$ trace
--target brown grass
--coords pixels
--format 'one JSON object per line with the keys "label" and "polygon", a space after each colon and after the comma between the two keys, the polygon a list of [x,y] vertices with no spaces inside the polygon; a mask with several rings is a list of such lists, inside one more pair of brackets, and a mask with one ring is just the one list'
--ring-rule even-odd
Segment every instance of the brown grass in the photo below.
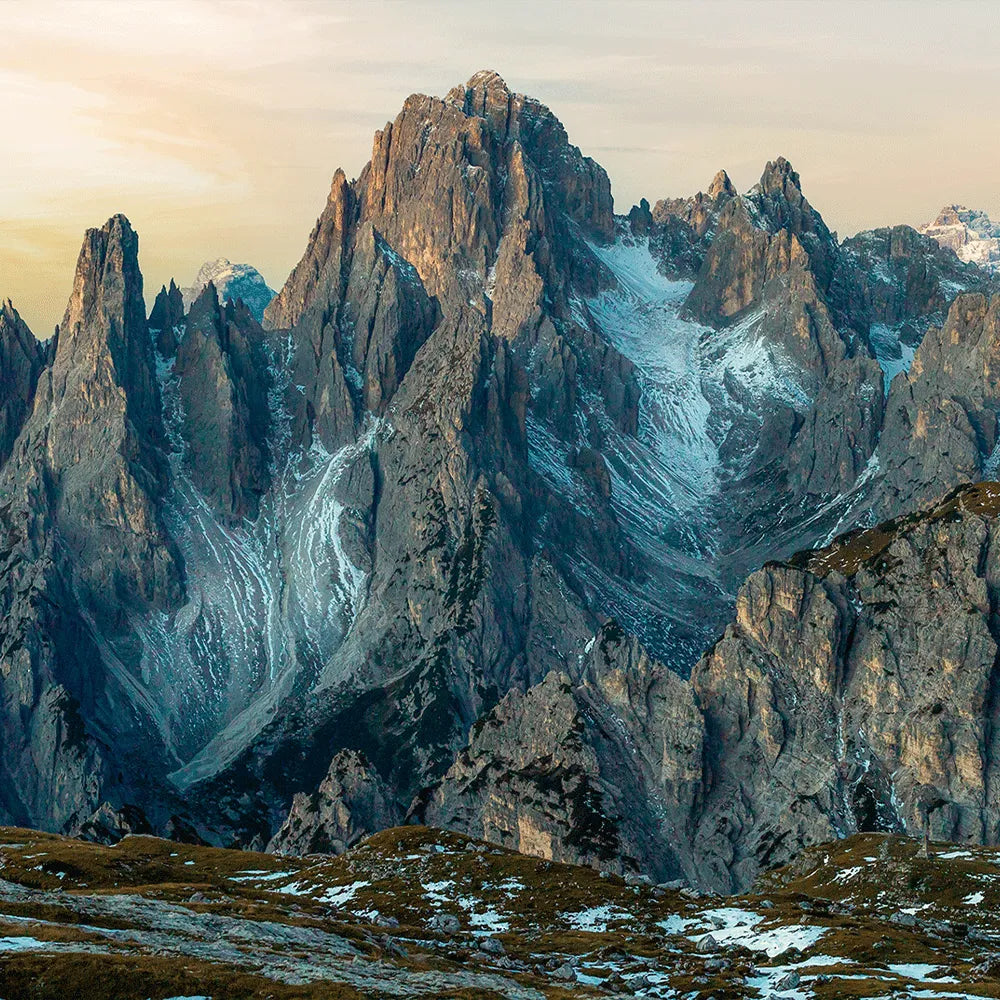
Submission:
{"label": "brown grass", "polygon": [[956,520],[964,513],[991,518],[1000,515],[1000,483],[980,482],[960,486],[953,490],[934,506],[884,522],[872,528],[853,531],[840,536],[828,547],[798,553],[789,560],[790,564],[810,571],[824,577],[834,570],[850,578],[863,567],[880,568],[879,559],[897,538],[905,535],[919,525],[933,522]]}

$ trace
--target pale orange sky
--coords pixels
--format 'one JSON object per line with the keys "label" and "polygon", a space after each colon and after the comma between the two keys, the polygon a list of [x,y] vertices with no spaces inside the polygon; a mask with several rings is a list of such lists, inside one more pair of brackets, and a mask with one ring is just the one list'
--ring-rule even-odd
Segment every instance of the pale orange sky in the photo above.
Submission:
{"label": "pale orange sky", "polygon": [[983,3],[801,3],[537,2],[194,2],[190,0],[49,3],[0,1],[0,136],[0,297],[10,297],[38,336],[47,337],[62,316],[84,230],[123,210],[140,234],[147,303],[170,276],[189,284],[202,261],[220,256],[254,264],[277,289],[302,252],[337,165],[354,177],[369,157],[372,133],[395,115],[407,93],[442,94],[480,68],[497,69],[512,87],[538,96],[562,119],[573,141],[608,170],[619,212],[639,200],[694,193],[724,166],[742,190],[754,184],[765,161],[783,153],[800,172],[807,196],[842,235],[881,224],[927,222],[944,203],[961,202],[1000,217],[1000,5]]}

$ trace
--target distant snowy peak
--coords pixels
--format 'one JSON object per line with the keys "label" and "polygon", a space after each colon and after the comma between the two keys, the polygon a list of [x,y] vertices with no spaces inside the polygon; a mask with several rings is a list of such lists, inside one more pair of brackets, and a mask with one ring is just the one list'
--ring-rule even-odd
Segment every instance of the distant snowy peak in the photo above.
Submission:
{"label": "distant snowy peak", "polygon": [[210,281],[214,284],[222,302],[242,300],[257,320],[261,321],[264,310],[276,294],[268,285],[258,270],[247,264],[234,263],[226,258],[220,258],[202,265],[192,285],[181,290],[186,311]]}
{"label": "distant snowy peak", "polygon": [[942,246],[952,249],[961,260],[977,264],[995,273],[1000,273],[1000,223],[994,223],[985,212],[968,209],[956,204],[943,208],[934,222],[920,227],[920,232],[931,237]]}

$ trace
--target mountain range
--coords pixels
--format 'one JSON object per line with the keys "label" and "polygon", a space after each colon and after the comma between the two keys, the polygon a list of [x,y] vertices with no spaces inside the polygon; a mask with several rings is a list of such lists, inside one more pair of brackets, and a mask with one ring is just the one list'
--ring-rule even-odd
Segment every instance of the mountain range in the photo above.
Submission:
{"label": "mountain range", "polygon": [[735,892],[811,844],[866,831],[920,833],[981,844],[999,841],[999,527],[1000,300],[997,274],[928,234],[900,225],[837,240],[782,157],[743,195],[721,171],[702,192],[614,210],[608,174],[573,145],[550,109],[483,71],[441,98],[414,95],[374,138],[371,160],[354,181],[338,170],[301,260],[263,311],[213,265],[186,295],[171,282],[146,314],[136,232],[121,214],[85,235],[64,319],[51,342],[37,343],[9,301],[0,310],[0,821],[102,840],[148,831],[186,841],[300,853],[346,849],[371,832],[408,820],[438,826],[543,857]]}

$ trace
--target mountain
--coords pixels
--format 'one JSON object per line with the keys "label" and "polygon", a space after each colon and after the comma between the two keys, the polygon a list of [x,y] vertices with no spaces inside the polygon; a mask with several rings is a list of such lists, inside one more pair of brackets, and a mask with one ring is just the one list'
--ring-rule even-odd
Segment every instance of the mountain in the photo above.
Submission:
{"label": "mountain", "polygon": [[544,855],[626,872],[639,867],[657,879],[680,878],[727,893],[745,889],[761,869],[787,863],[808,846],[860,831],[918,832],[923,826],[922,804],[931,790],[937,804],[929,819],[934,836],[960,842],[997,842],[1000,810],[996,801],[998,661],[996,559],[1000,485],[963,486],[936,507],[842,537],[835,545],[766,566],[749,577],[737,596],[735,620],[696,664],[688,682],[653,661],[614,624],[601,628],[579,678],[554,673],[526,693],[512,692],[475,728],[469,745],[422,803],[416,817],[525,851],[545,844]]}
{"label": "mountain", "polygon": [[[0,819],[108,840],[130,831],[274,850],[338,849],[407,816],[543,856],[733,891],[810,844],[867,829],[920,832],[929,787],[948,799],[930,818],[936,835],[996,841],[992,788],[991,506],[940,508],[949,491],[996,476],[998,279],[907,226],[836,238],[780,156],[744,195],[720,172],[704,194],[647,201],[616,216],[606,172],[574,146],[552,111],[485,70],[440,98],[414,94],[374,138],[371,160],[354,181],[338,170],[302,258],[258,321],[246,301],[227,300],[212,280],[189,302],[172,282],[145,316],[137,236],[121,215],[86,235],[65,319],[52,346],[12,365],[2,489],[3,563],[0,567]],[[910,517],[887,567],[829,574],[798,555]],[[0,322],[0,348],[21,359],[28,343],[10,307]],[[926,681],[891,682],[888,648]],[[934,642],[935,629],[962,641],[950,652]],[[958,738],[981,755],[954,757]],[[968,537],[941,536],[959,518]]]}
{"label": "mountain", "polygon": [[994,273],[1000,272],[1000,224],[993,223],[985,212],[967,209],[963,206],[953,205],[944,207],[933,222],[919,227],[920,232],[933,238],[939,245],[951,249],[963,261],[976,263]]}
{"label": "mountain", "polygon": [[0,827],[0,913],[6,925],[0,943],[0,977],[10,1000],[37,1000],[172,997],[383,997],[542,1000],[567,996],[665,999],[672,996],[965,998],[997,995],[1000,979],[996,952],[998,851],[934,843],[925,858],[913,840],[882,834],[861,835],[806,851],[794,864],[770,872],[738,899],[724,900],[679,884],[655,885],[521,855],[445,831],[409,826],[383,831],[339,857],[254,854],[130,835],[113,848]]}
{"label": "mountain", "polygon": [[256,320],[260,321],[265,310],[275,296],[275,292],[269,287],[260,272],[248,264],[234,264],[226,258],[219,258],[202,265],[192,285],[181,290],[185,310],[189,309],[209,284],[213,284],[222,302],[243,302]]}

